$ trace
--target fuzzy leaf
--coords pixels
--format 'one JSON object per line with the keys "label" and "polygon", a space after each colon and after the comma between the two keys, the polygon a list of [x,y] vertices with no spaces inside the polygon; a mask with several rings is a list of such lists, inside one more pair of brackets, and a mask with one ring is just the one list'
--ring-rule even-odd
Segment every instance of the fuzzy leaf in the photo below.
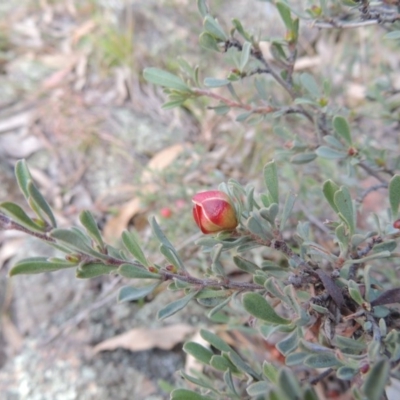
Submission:
{"label": "fuzzy leaf", "polygon": [[339,151],[326,146],[321,146],[317,148],[315,152],[319,157],[332,160],[336,160],[343,159],[347,157],[347,153],[341,152]]}
{"label": "fuzzy leaf", "polygon": [[171,400],[214,400],[210,397],[202,395],[192,391],[185,389],[176,389],[171,392]]}
{"label": "fuzzy leaf", "polygon": [[390,180],[389,185],[389,200],[392,214],[392,218],[393,220],[397,219],[398,214],[398,210],[400,202],[400,175],[394,175],[392,179]]}
{"label": "fuzzy leaf", "polygon": [[220,25],[217,21],[216,19],[209,15],[205,16],[203,24],[204,30],[213,36],[217,39],[221,41],[225,41],[229,38],[227,36]]}
{"label": "fuzzy leaf", "polygon": [[35,232],[43,233],[45,230],[45,228],[35,223],[25,212],[21,207],[14,203],[10,202],[4,202],[0,204],[0,211],[9,217],[14,221],[26,228]]}
{"label": "fuzzy leaf", "polygon": [[255,264],[254,263],[239,256],[234,256],[233,260],[236,265],[240,270],[253,274],[258,270],[259,270],[259,267]]}
{"label": "fuzzy leaf", "polygon": [[142,250],[137,238],[134,233],[125,230],[122,234],[122,239],[123,243],[126,248],[135,258],[138,261],[143,265],[145,266],[149,266],[150,265]]}
{"label": "fuzzy leaf", "polygon": [[352,145],[352,140],[349,126],[347,121],[344,117],[340,116],[335,116],[333,120],[333,125],[336,132],[344,139],[346,143],[350,146]]}
{"label": "fuzzy leaf", "polygon": [[268,392],[271,387],[271,383],[264,381],[259,381],[261,382],[256,382],[249,385],[246,390],[247,394],[250,396],[258,398],[258,396],[265,396]]}
{"label": "fuzzy leaf", "polygon": [[44,257],[33,257],[24,259],[16,263],[11,269],[9,273],[10,277],[15,275],[26,274],[34,274],[46,272],[50,272],[62,269],[74,267],[78,264],[60,260],[56,262],[54,261],[50,261]]}
{"label": "fuzzy leaf", "polygon": [[184,83],[182,79],[177,76],[172,74],[169,72],[156,68],[150,67],[152,68],[145,68],[143,72],[143,76],[148,82],[165,87],[178,90],[179,91],[190,92],[190,88]]}
{"label": "fuzzy leaf", "polygon": [[118,274],[126,278],[133,279],[160,279],[161,277],[159,274],[153,273],[149,271],[144,268],[134,265],[130,264],[122,264],[118,269]]}
{"label": "fuzzy leaf", "polygon": [[226,79],[221,79],[208,77],[204,79],[204,85],[211,88],[220,87],[222,87],[227,85],[231,82],[230,81]]}
{"label": "fuzzy leaf", "polygon": [[199,291],[193,291],[181,298],[170,303],[160,310],[158,311],[157,316],[158,319],[162,320],[169,317],[177,312],[181,310],[195,297],[198,292]]}
{"label": "fuzzy leaf", "polygon": [[339,360],[335,357],[335,355],[331,353],[325,352],[326,353],[314,354],[313,354],[309,356],[304,360],[304,364],[312,368],[326,368],[338,366],[341,364]]}
{"label": "fuzzy leaf", "polygon": [[292,31],[293,29],[293,22],[291,17],[291,13],[289,8],[286,4],[281,2],[277,2],[276,5],[278,11],[287,29],[287,30]]}
{"label": "fuzzy leaf", "polygon": [[121,302],[133,301],[141,299],[145,297],[154,291],[154,289],[160,284],[158,283],[155,284],[141,287],[125,286],[120,289],[117,300]]}
{"label": "fuzzy leaf", "polygon": [[308,73],[302,73],[300,77],[300,81],[302,85],[309,93],[313,98],[317,98],[320,97],[320,90],[314,76]]}
{"label": "fuzzy leaf", "polygon": [[368,373],[363,386],[363,390],[364,394],[368,396],[368,400],[380,400],[384,393],[385,387],[388,383],[390,368],[389,361],[385,359],[381,359],[375,363]]}
{"label": "fuzzy leaf", "polygon": [[276,348],[285,356],[287,355],[296,349],[298,345],[299,339],[298,331],[296,328],[293,332],[288,335],[282,340],[276,344]]}
{"label": "fuzzy leaf", "polygon": [[186,353],[191,355],[196,359],[202,362],[202,363],[209,364],[211,359],[214,355],[214,353],[200,344],[195,342],[186,342],[183,347],[183,349]]}
{"label": "fuzzy leaf", "polygon": [[323,187],[323,193],[330,205],[337,214],[338,210],[338,209],[335,203],[334,198],[335,193],[339,190],[339,186],[331,180],[328,180],[324,182]]}
{"label": "fuzzy leaf", "polygon": [[200,336],[214,347],[220,351],[227,352],[231,351],[232,349],[226,342],[217,335],[209,331],[202,329],[200,331]]}
{"label": "fuzzy leaf", "polygon": [[339,215],[344,221],[347,225],[351,236],[355,230],[355,214],[352,200],[349,191],[347,187],[341,187],[341,189],[336,192],[334,196],[334,201],[336,206],[338,210]]}
{"label": "fuzzy leaf", "polygon": [[289,192],[287,195],[284,207],[282,213],[280,225],[280,230],[283,230],[285,226],[286,222],[290,215],[292,211],[294,204],[296,200],[297,196]]}
{"label": "fuzzy leaf", "polygon": [[86,279],[93,278],[98,276],[110,274],[110,272],[117,270],[115,269],[117,268],[113,267],[100,263],[90,263],[86,264],[80,265],[76,272],[76,277],[82,279]]}
{"label": "fuzzy leaf", "polygon": [[317,155],[313,152],[306,152],[298,154],[297,154],[293,156],[290,158],[290,162],[294,164],[303,164],[308,163],[316,159],[317,157]]}
{"label": "fuzzy leaf", "polygon": [[29,192],[30,199],[32,199],[40,209],[48,218],[52,227],[56,227],[57,225],[55,218],[51,209],[49,205],[38,189],[36,187],[32,181],[30,181],[27,186],[28,194]]}
{"label": "fuzzy leaf", "polygon": [[292,371],[286,367],[284,367],[279,371],[278,380],[278,385],[285,394],[289,399],[295,399],[301,391],[300,385],[299,384]]}
{"label": "fuzzy leaf", "polygon": [[104,244],[100,231],[96,222],[92,214],[88,211],[82,211],[79,217],[81,223],[85,228],[90,237],[98,244],[100,248],[104,248]]}
{"label": "fuzzy leaf", "polygon": [[250,43],[247,41],[243,43],[240,60],[240,71],[242,72],[247,64],[248,63],[251,50],[251,43]]}
{"label": "fuzzy leaf", "polygon": [[33,180],[32,179],[31,175],[27,166],[27,164],[25,160],[18,160],[15,166],[15,174],[18,185],[26,200],[27,199],[29,198],[28,185],[29,181]]}
{"label": "fuzzy leaf", "polygon": [[271,161],[264,166],[264,170],[263,172],[264,176],[264,180],[272,201],[274,203],[279,204],[279,186],[277,170],[276,166],[275,161]]}
{"label": "fuzzy leaf", "polygon": [[176,250],[173,248],[166,246],[162,243],[160,246],[160,251],[169,262],[178,269],[181,270],[185,270],[184,264],[183,263]]}
{"label": "fuzzy leaf", "polygon": [[75,231],[73,228],[69,230],[67,229],[55,229],[50,232],[50,236],[59,242],[67,247],[71,248],[76,251],[98,258],[102,259],[107,260],[108,257],[106,255],[96,251],[87,245],[87,239],[82,232],[76,229]]}
{"label": "fuzzy leaf", "polygon": [[207,50],[215,51],[219,52],[219,48],[217,42],[217,40],[212,35],[207,32],[203,32],[200,36],[199,38],[199,42],[200,46]]}
{"label": "fuzzy leaf", "polygon": [[247,293],[243,295],[243,305],[245,310],[255,317],[262,320],[273,324],[282,325],[286,325],[292,322],[283,318],[278,315],[272,307],[263,296],[257,293]]}

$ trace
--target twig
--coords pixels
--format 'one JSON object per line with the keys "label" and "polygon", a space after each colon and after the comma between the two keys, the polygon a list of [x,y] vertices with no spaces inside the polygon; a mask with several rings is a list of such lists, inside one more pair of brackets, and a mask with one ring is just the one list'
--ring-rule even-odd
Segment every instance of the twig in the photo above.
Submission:
{"label": "twig", "polygon": [[362,161],[358,163],[359,166],[372,176],[373,176],[381,182],[387,185],[388,184],[386,180],[379,175],[377,171],[374,170],[369,166]]}
{"label": "twig", "polygon": [[359,203],[362,203],[364,200],[371,192],[376,191],[383,188],[387,188],[388,187],[387,183],[381,183],[372,186],[365,190],[360,196],[358,200]]}
{"label": "twig", "polygon": [[321,373],[315,377],[309,380],[309,382],[311,385],[315,385],[323,379],[330,375],[333,371],[333,369],[332,368],[328,368],[328,369]]}
{"label": "twig", "polygon": [[310,26],[322,29],[351,29],[368,26],[386,23],[393,23],[400,20],[400,14],[397,14],[389,16],[382,15],[378,14],[374,19],[359,20],[351,22],[346,22],[342,20],[338,19],[332,19],[325,21],[314,21],[310,22]]}

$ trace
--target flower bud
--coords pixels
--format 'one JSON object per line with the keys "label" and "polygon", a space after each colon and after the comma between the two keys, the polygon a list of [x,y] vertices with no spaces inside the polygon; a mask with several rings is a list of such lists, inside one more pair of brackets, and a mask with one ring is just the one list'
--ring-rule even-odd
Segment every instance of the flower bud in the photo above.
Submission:
{"label": "flower bud", "polygon": [[238,224],[235,210],[228,195],[220,191],[207,191],[196,194],[192,199],[194,204],[193,209],[193,216],[196,223],[204,234],[214,233],[226,230],[234,230]]}

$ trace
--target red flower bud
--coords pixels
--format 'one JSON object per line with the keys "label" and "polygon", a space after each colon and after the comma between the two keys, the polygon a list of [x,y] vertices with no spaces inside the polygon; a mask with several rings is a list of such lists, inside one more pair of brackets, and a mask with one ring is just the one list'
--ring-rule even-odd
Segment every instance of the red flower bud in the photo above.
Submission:
{"label": "red flower bud", "polygon": [[165,207],[160,210],[160,213],[162,217],[167,219],[171,217],[172,216],[172,212],[170,208],[169,207]]}
{"label": "red flower bud", "polygon": [[397,219],[397,220],[393,222],[393,227],[396,229],[400,229],[400,219]]}
{"label": "red flower bud", "polygon": [[193,211],[193,216],[196,223],[204,234],[214,233],[226,230],[233,230],[238,224],[238,223],[234,207],[231,203],[228,195],[220,191],[207,191],[196,194],[192,199],[194,204]]}

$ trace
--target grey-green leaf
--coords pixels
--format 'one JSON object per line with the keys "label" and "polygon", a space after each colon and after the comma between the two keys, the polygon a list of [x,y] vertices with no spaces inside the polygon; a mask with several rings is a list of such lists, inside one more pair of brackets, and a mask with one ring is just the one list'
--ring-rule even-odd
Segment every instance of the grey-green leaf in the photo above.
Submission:
{"label": "grey-green leaf", "polygon": [[182,91],[186,92],[190,92],[190,88],[184,83],[182,79],[175,75],[171,73],[157,68],[152,67],[150,68],[144,68],[143,75],[146,80],[151,83],[165,87]]}
{"label": "grey-green leaf", "polygon": [[109,274],[111,271],[115,271],[116,269],[117,268],[111,266],[99,263],[90,263],[86,264],[80,265],[76,272],[76,277],[82,279],[86,279],[93,278],[98,276],[105,275]]}
{"label": "grey-green leaf", "polygon": [[38,189],[36,187],[32,181],[29,181],[27,187],[28,192],[30,197],[36,204],[45,214],[48,218],[52,227],[56,227],[57,225],[55,218],[51,209],[49,205]]}
{"label": "grey-green leaf", "polygon": [[275,161],[271,161],[265,165],[263,172],[264,176],[264,180],[270,195],[273,203],[275,203],[279,204],[279,186],[277,170],[276,166]]}
{"label": "grey-green leaf", "polygon": [[18,160],[15,166],[15,173],[18,185],[23,194],[26,199],[28,199],[29,195],[28,188],[28,184],[32,179],[31,175],[27,166],[27,164],[25,160]]}
{"label": "grey-green leaf", "polygon": [[240,71],[242,72],[247,64],[248,63],[251,50],[251,43],[247,41],[243,43],[240,60]]}
{"label": "grey-green leaf", "polygon": [[104,248],[104,244],[100,231],[96,222],[91,212],[85,210],[85,211],[81,212],[80,216],[79,217],[81,223],[85,228],[88,234],[98,245],[102,250]]}
{"label": "grey-green leaf", "polygon": [[247,293],[243,295],[243,305],[246,311],[255,317],[264,321],[274,324],[283,325],[290,324],[291,321],[283,318],[278,315],[273,308],[267,301],[263,296],[258,293]]}
{"label": "grey-green leaf", "polygon": [[9,273],[10,277],[15,275],[26,274],[34,274],[46,272],[50,272],[62,269],[74,267],[76,266],[76,263],[72,263],[67,261],[50,261],[44,257],[33,257],[24,259],[16,263],[11,269]]}
{"label": "grey-green leaf", "polygon": [[249,396],[256,397],[261,396],[265,396],[268,392],[271,387],[271,383],[264,381],[259,381],[261,382],[256,382],[249,385],[246,390]]}
{"label": "grey-green leaf", "polygon": [[394,175],[390,181],[389,186],[389,200],[392,214],[392,218],[393,220],[397,219],[399,206],[400,202],[400,175],[396,174],[397,175]]}
{"label": "grey-green leaf", "polygon": [[153,216],[150,220],[150,224],[152,228],[152,230],[154,234],[160,242],[162,244],[169,248],[174,249],[173,245],[170,242],[162,231],[155,218]]}
{"label": "grey-green leaf", "polygon": [[346,143],[350,146],[352,145],[352,140],[349,126],[347,121],[344,117],[340,116],[335,116],[333,120],[333,126],[336,132],[344,139]]}
{"label": "grey-green leaf", "polygon": [[205,16],[203,26],[204,26],[204,30],[213,36],[217,39],[221,41],[224,41],[228,39],[227,35],[225,33],[220,25],[217,21],[216,19],[209,15]]}
{"label": "grey-green leaf", "polygon": [[343,159],[347,157],[347,153],[341,152],[326,146],[319,146],[315,152],[319,157],[332,160],[336,160]]}
{"label": "grey-green leaf", "polygon": [[181,310],[190,302],[190,300],[194,298],[198,292],[199,291],[193,291],[191,292],[185,296],[169,304],[160,310],[159,310],[157,314],[157,318],[161,320],[169,317]]}
{"label": "grey-green leaf", "polygon": [[389,361],[386,359],[381,359],[376,362],[370,370],[366,378],[365,382],[363,386],[363,390],[364,394],[368,396],[368,400],[380,400],[384,392],[385,387],[388,383],[390,368]]}
{"label": "grey-green leaf", "polygon": [[125,277],[125,278],[134,279],[160,279],[161,277],[159,274],[153,273],[149,271],[144,268],[134,265],[130,264],[122,264],[118,269],[118,274]]}
{"label": "grey-green leaf", "polygon": [[158,283],[150,285],[141,287],[125,286],[121,288],[118,294],[117,301],[122,302],[133,301],[141,299],[145,297],[154,291],[154,289],[160,284]]}
{"label": "grey-green leaf", "polygon": [[284,207],[282,213],[280,225],[280,230],[283,230],[288,219],[292,211],[297,196],[292,193],[289,192],[286,197],[286,199]]}
{"label": "grey-green leaf", "polygon": [[229,80],[225,79],[221,79],[209,77],[208,77],[204,79],[204,85],[211,88],[220,87],[222,87],[227,85],[231,82]]}
{"label": "grey-green leaf", "polygon": [[314,152],[303,152],[305,153],[300,153],[295,155],[290,158],[290,162],[294,164],[303,164],[308,163],[314,160],[318,157],[317,156]]}
{"label": "grey-green leaf", "polygon": [[161,243],[160,247],[160,251],[169,262],[178,269],[181,270],[185,270],[184,264],[183,263],[176,250]]}
{"label": "grey-green leaf", "polygon": [[323,187],[323,193],[328,202],[335,212],[338,212],[338,209],[335,203],[334,199],[335,193],[339,190],[339,186],[331,180],[328,180],[324,182]]}
{"label": "grey-green leaf", "polygon": [[122,234],[122,239],[123,243],[126,248],[135,258],[137,260],[143,265],[145,266],[149,266],[149,263],[142,250],[138,240],[136,236],[133,232],[130,232],[125,230]]}
{"label": "grey-green leaf", "polygon": [[200,46],[207,50],[215,51],[219,52],[220,50],[218,46],[217,41],[212,35],[207,32],[203,32],[200,36],[199,38],[199,42]]}
{"label": "grey-green leaf", "polygon": [[210,397],[202,395],[187,389],[176,389],[171,392],[171,400],[214,400]]}
{"label": "grey-green leaf", "polygon": [[233,349],[222,339],[217,335],[211,332],[201,328],[200,333],[201,337],[209,343],[214,347],[220,351],[229,352]]}
{"label": "grey-green leaf", "polygon": [[335,204],[338,210],[339,215],[341,216],[348,227],[351,235],[353,235],[355,228],[355,214],[352,200],[349,191],[347,187],[341,187],[341,189],[335,192],[334,199]]}
{"label": "grey-green leaf", "polygon": [[327,353],[325,353],[313,354],[309,356],[304,360],[304,364],[312,368],[326,368],[338,366],[342,363],[336,358],[334,354],[325,352]]}
{"label": "grey-green leaf", "polygon": [[298,345],[299,339],[298,331],[296,328],[293,332],[286,336],[281,341],[276,344],[276,348],[285,356],[287,355],[296,349]]}
{"label": "grey-green leaf", "polygon": [[13,220],[24,227],[35,232],[43,233],[45,230],[45,228],[36,224],[25,212],[21,207],[14,203],[10,202],[4,202],[0,204],[0,211],[7,215]]}
{"label": "grey-green leaf", "polygon": [[51,237],[55,239],[62,244],[79,252],[98,258],[106,260],[109,258],[106,255],[96,251],[87,245],[84,239],[83,233],[76,230],[70,229],[71,230],[63,229],[54,229],[50,234]]}
{"label": "grey-green leaf", "polygon": [[320,90],[314,76],[308,73],[302,73],[300,77],[300,81],[302,85],[309,93],[313,98],[317,98],[320,97]]}
{"label": "grey-green leaf", "polygon": [[205,364],[209,364],[211,359],[212,356],[213,358],[214,353],[200,344],[195,342],[186,342],[183,347],[183,350],[187,353],[191,355],[196,359],[200,361]]}
{"label": "grey-green leaf", "polygon": [[236,265],[240,270],[253,274],[258,270],[259,270],[259,267],[255,264],[254,263],[239,256],[234,256],[233,260]]}
{"label": "grey-green leaf", "polygon": [[293,29],[293,22],[291,17],[291,13],[289,8],[286,4],[281,2],[277,2],[276,5],[278,11],[286,27],[289,31],[292,31]]}

